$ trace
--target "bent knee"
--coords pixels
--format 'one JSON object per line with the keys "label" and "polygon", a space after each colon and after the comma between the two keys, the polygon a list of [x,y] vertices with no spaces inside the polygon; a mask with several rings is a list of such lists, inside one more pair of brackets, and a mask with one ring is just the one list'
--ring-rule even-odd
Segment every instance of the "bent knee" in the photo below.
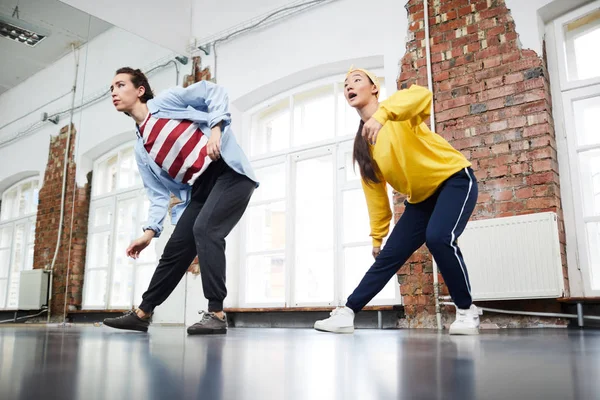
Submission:
{"label": "bent knee", "polygon": [[447,233],[441,232],[427,232],[426,239],[426,245],[430,251],[433,251],[453,245],[452,235]]}

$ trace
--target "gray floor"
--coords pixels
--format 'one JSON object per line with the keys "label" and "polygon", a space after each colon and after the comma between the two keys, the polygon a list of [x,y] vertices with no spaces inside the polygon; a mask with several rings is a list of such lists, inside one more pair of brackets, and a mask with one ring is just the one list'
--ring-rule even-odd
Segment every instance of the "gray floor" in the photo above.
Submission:
{"label": "gray floor", "polygon": [[510,330],[482,334],[477,337],[454,337],[429,331],[358,329],[354,335],[336,335],[301,329],[231,329],[225,337],[187,337],[183,327],[152,327],[149,334],[132,333],[91,326],[51,327],[22,326],[0,326],[0,399],[205,399],[209,400],[230,399],[345,399],[592,399],[600,397],[600,330]]}

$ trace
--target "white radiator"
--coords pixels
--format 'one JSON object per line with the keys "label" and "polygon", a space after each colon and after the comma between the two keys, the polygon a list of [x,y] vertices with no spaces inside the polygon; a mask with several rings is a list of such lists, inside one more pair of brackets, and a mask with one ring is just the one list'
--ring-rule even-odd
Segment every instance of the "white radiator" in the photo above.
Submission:
{"label": "white radiator", "polygon": [[43,306],[47,305],[48,300],[49,278],[49,273],[42,269],[21,271],[20,276],[19,295],[18,310],[40,310]]}
{"label": "white radiator", "polygon": [[474,300],[498,300],[544,298],[557,298],[563,296],[564,288],[557,218],[556,214],[551,212],[519,216],[470,221],[458,241],[468,270]]}

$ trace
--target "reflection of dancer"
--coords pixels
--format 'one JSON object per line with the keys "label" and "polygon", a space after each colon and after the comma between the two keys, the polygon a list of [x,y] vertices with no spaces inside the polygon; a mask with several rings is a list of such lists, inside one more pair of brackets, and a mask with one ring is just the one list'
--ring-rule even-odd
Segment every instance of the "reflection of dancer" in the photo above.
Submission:
{"label": "reflection of dancer", "polygon": [[[430,131],[424,121],[430,114],[432,95],[427,89],[414,85],[410,89],[398,91],[382,103],[378,104],[379,86],[377,78],[367,70],[355,69],[347,73],[344,93],[349,105],[356,109],[361,118],[354,144],[353,160],[359,165],[370,218],[374,263],[347,301],[346,306],[335,309],[329,319],[315,322],[315,329],[339,333],[353,332],[354,316],[373,298],[416,250],[426,243],[437,263],[457,307],[456,319],[450,328],[450,334],[477,334],[479,325],[478,309],[472,304],[469,280],[465,264],[456,240],[463,231],[475,206],[478,192],[476,179],[467,159],[440,136]],[[381,250],[382,239],[388,234],[391,214],[386,187],[386,182],[399,192],[407,196],[405,211],[390,235],[385,247]]]}
{"label": "reflection of dancer", "polygon": [[208,301],[208,312],[204,313],[201,321],[188,328],[188,334],[226,333],[227,324],[223,309],[223,301],[227,293],[225,282],[225,238],[241,218],[257,185],[252,169],[245,155],[237,143],[230,128],[227,94],[223,88],[209,82],[201,81],[184,89],[180,87],[173,88],[155,98],[144,74],[139,70],[123,67],[117,71],[111,86],[112,99],[116,109],[132,117],[136,123],[138,140],[134,149],[139,171],[150,200],[149,220],[142,236],[132,242],[127,250],[127,256],[138,258],[141,251],[149,245],[152,238],[160,235],[163,221],[168,209],[171,193],[183,201],[173,207],[173,222],[177,224],[166,246],[139,308],[120,317],[105,319],[104,323],[113,328],[147,331],[150,317],[155,307],[165,301],[179,283],[195,256],[199,257],[204,294]]}

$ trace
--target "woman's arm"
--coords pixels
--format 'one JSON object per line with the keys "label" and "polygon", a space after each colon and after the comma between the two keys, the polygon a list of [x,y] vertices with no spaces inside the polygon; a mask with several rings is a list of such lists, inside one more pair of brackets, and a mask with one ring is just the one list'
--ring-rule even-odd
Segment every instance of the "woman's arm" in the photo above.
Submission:
{"label": "woman's arm", "polygon": [[432,93],[426,88],[417,85],[413,85],[408,89],[397,91],[379,105],[379,109],[373,114],[373,118],[383,126],[388,120],[397,121],[401,121],[410,120],[413,126],[419,125],[425,119],[429,117],[430,113],[432,98]]}
{"label": "woman's arm", "polygon": [[160,101],[168,106],[173,106],[183,108],[190,106],[201,111],[207,111],[208,115],[207,123],[212,128],[222,122],[221,128],[224,133],[225,127],[231,123],[231,116],[229,110],[229,101],[227,91],[223,87],[208,81],[200,81],[186,88],[178,87],[172,89],[168,91],[161,97]]}
{"label": "woman's arm", "polygon": [[363,188],[366,198],[370,222],[371,230],[370,236],[372,237],[373,246],[374,248],[381,247],[382,241],[388,235],[390,223],[392,217],[392,213],[390,208],[386,182],[382,180],[380,183],[372,183],[368,184],[363,180],[361,180]]}

